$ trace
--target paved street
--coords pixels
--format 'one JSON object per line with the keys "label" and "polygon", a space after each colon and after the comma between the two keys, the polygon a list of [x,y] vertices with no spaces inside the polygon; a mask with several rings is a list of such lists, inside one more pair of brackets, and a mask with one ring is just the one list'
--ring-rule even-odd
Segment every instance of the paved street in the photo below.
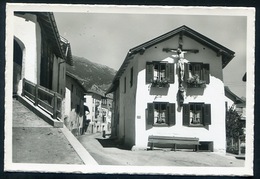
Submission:
{"label": "paved street", "polygon": [[160,149],[151,151],[152,150],[144,151],[132,151],[121,146],[117,144],[114,140],[106,139],[102,138],[101,132],[94,134],[87,134],[83,136],[79,136],[78,139],[82,144],[100,165],[125,165],[148,166],[204,166],[227,167],[240,167],[244,166],[244,160],[237,159],[233,156],[229,155],[221,155],[209,152],[202,152],[180,151],[176,151],[176,152],[165,149],[163,150]]}
{"label": "paved street", "polygon": [[[84,163],[81,157],[85,155],[86,161],[90,158],[86,156],[86,151],[80,150],[81,152],[80,156],[75,150],[70,142],[64,135],[64,129],[54,128],[33,113],[27,108],[14,99],[13,103],[14,107],[13,116],[13,162],[18,163],[38,163],[61,164],[84,164]],[[231,155],[223,155],[207,152],[177,151],[175,152],[168,149],[159,149],[151,151],[142,150],[132,151],[120,145],[114,140],[107,138],[103,138],[101,133],[96,133],[94,134],[88,134],[78,137],[79,142],[83,145],[88,152],[96,161],[99,165],[124,165],[147,166],[205,166],[228,167],[239,167],[244,165],[244,160],[237,159]],[[84,148],[79,144],[76,148]],[[73,143],[78,141],[74,139]]]}
{"label": "paved street", "polygon": [[43,120],[33,113],[19,102],[17,100],[13,100],[13,146],[13,163],[36,163],[59,164],[84,164],[83,162],[59,128],[54,128]]}

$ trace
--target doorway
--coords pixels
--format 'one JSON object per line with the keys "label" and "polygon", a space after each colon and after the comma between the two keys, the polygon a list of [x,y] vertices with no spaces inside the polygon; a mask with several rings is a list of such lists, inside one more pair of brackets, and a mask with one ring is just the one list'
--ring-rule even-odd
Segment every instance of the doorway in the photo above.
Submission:
{"label": "doorway", "polygon": [[13,53],[13,97],[16,97],[18,93],[18,88],[20,80],[21,82],[22,76],[22,64],[23,54],[22,49],[16,40],[14,38]]}

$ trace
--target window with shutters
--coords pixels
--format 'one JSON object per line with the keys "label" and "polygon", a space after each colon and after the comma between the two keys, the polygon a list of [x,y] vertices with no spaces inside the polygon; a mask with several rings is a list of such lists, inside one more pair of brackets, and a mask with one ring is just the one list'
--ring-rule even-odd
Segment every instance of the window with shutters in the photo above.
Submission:
{"label": "window with shutters", "polygon": [[152,84],[152,87],[169,87],[170,82],[171,83],[174,83],[174,74],[175,76],[174,69],[174,65],[173,63],[159,62],[147,62],[146,67],[146,83],[148,84]]}
{"label": "window with shutters", "polygon": [[188,104],[184,104],[183,109],[183,125],[188,126],[203,126],[210,125],[211,123],[211,108],[210,104],[198,103],[190,103]]}
{"label": "window with shutters", "polygon": [[153,103],[148,103],[148,118],[147,123],[148,125],[157,126],[171,126],[175,125],[175,105],[174,103],[160,102],[155,102]]}
{"label": "window with shutters", "polygon": [[209,73],[209,64],[197,63],[186,63],[185,66],[185,81],[187,82],[187,86],[190,87],[198,88],[202,88],[206,87],[206,84],[209,84],[210,80]]}

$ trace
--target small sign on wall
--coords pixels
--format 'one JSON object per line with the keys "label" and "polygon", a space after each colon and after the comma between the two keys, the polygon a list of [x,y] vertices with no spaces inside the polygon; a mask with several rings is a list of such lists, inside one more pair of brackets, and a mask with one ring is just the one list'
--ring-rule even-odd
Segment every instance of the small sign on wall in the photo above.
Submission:
{"label": "small sign on wall", "polygon": [[141,115],[140,117],[138,114],[137,119],[141,119]]}

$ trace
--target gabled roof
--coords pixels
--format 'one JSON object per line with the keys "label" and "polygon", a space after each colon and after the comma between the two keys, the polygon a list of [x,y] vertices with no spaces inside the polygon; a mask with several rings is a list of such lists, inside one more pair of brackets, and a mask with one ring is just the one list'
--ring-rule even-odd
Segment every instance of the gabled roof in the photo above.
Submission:
{"label": "gabled roof", "polygon": [[84,86],[83,83],[84,79],[82,79],[75,75],[67,71],[66,72],[66,76],[69,76],[70,77],[83,89],[84,93],[87,91]]}
{"label": "gabled roof", "polygon": [[229,88],[229,87],[226,86],[224,87],[225,91],[225,96],[227,97],[235,103],[233,104],[245,104],[245,101],[232,92]]}
{"label": "gabled roof", "polygon": [[181,34],[187,36],[208,47],[215,51],[218,55],[222,55],[222,68],[223,68],[231,61],[234,56],[235,52],[234,52],[227,48],[214,41],[203,35],[184,25],[180,27],[160,36],[142,44],[131,49],[128,52],[123,63],[117,73],[113,81],[113,82],[112,86],[108,89],[107,93],[113,92],[117,85],[116,84],[122,74],[127,67],[134,55],[138,53],[142,53],[147,49],[155,45],[171,38],[179,34]]}
{"label": "gabled roof", "polygon": [[54,16],[52,12],[15,12],[16,15],[22,15],[28,13],[33,14],[37,16],[37,20],[39,23],[41,27],[43,35],[46,39],[49,44],[50,44],[53,51],[56,56],[61,58],[65,60],[68,64],[72,65],[72,59],[71,50],[70,52],[69,50],[70,54],[65,51],[68,48],[63,48],[65,42],[68,47],[70,51],[70,46],[67,40],[65,39],[67,41],[62,41],[61,37],[60,37],[56,23]]}
{"label": "gabled roof", "polygon": [[102,96],[100,97],[105,97],[105,91],[104,91],[97,86],[98,85],[93,84],[89,90],[87,90],[87,93],[92,93]]}

